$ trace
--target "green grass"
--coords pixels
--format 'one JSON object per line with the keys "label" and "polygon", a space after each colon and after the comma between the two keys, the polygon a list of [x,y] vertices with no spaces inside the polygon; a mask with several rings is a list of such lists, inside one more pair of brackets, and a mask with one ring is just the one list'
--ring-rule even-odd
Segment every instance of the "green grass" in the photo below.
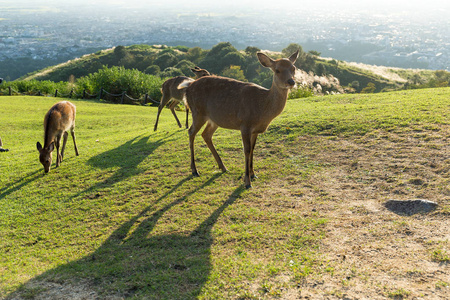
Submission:
{"label": "green grass", "polygon": [[68,140],[64,160],[59,168],[54,168],[45,176],[39,160],[35,142],[43,140],[43,117],[52,104],[60,99],[41,97],[0,97],[0,134],[7,152],[0,153],[0,298],[19,295],[28,299],[49,291],[49,284],[90,291],[102,298],[113,296],[141,299],[213,299],[234,298],[251,299],[280,297],[286,289],[295,289],[307,278],[321,272],[320,242],[326,234],[324,228],[328,221],[315,212],[307,212],[297,209],[293,199],[301,191],[289,189],[292,182],[306,182],[311,175],[328,166],[308,158],[307,151],[322,151],[320,144],[311,144],[307,150],[299,148],[301,135],[348,136],[370,135],[374,130],[399,131],[418,131],[449,123],[449,88],[370,95],[346,95],[308,98],[288,101],[285,111],[257,141],[255,159],[255,170],[259,177],[249,191],[243,188],[243,155],[239,132],[219,129],[215,136],[215,143],[229,172],[219,172],[212,156],[199,135],[196,141],[196,155],[200,178],[192,178],[190,174],[187,130],[179,129],[168,109],[163,111],[157,133],[152,131],[157,109],[153,107],[118,105],[76,100],[72,101],[77,107],[76,134],[80,156],[75,157],[72,141]]}
{"label": "green grass", "polygon": [[401,288],[391,292],[388,292],[387,295],[389,298],[398,299],[403,299],[408,297],[411,293],[408,291]]}
{"label": "green grass", "polygon": [[432,252],[432,257],[433,261],[439,262],[442,263],[449,263],[450,261],[450,254],[449,254],[443,249],[437,249]]}

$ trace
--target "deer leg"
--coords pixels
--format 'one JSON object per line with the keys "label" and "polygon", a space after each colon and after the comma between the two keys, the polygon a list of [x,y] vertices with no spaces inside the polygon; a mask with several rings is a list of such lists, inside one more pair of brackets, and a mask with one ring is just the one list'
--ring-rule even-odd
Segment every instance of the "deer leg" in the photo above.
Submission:
{"label": "deer leg", "polygon": [[76,156],[78,156],[79,155],[78,148],[77,148],[75,135],[74,128],[72,128],[71,131],[71,135],[73,140],[75,151]]}
{"label": "deer leg", "polygon": [[62,161],[64,156],[64,152],[68,136],[68,132],[66,132],[68,131],[64,132],[63,137],[63,144],[61,150],[61,163]]}
{"label": "deer leg", "polygon": [[188,123],[189,109],[186,105],[186,125],[185,123],[186,129],[189,128]]}
{"label": "deer leg", "polygon": [[156,121],[154,127],[154,131],[158,130],[157,129],[159,118],[160,115],[162,110],[166,105],[169,101],[171,99],[167,95],[163,93],[163,96],[160,103],[158,107],[158,111]]}
{"label": "deer leg", "polygon": [[254,149],[255,147],[258,134],[257,133],[253,133],[251,136],[251,148],[250,159],[250,163],[249,165],[250,169],[249,173],[250,179],[254,179],[257,178],[257,177],[254,172],[253,167],[253,159]]}
{"label": "deer leg", "polygon": [[170,105],[169,107],[177,122],[179,127],[182,128],[182,126],[175,112],[175,108],[178,103],[179,102],[173,101]]}
{"label": "deer leg", "polygon": [[60,165],[61,161],[61,155],[59,150],[60,146],[61,136],[56,136],[55,140],[56,154],[57,154],[56,167],[58,167]]}
{"label": "deer leg", "polygon": [[210,121],[209,121],[206,126],[204,131],[202,132],[202,136],[208,147],[212,153],[218,165],[218,167],[223,171],[221,172],[226,172],[227,170],[223,163],[214,146],[212,142],[212,137],[215,131],[217,130],[218,126],[214,123]]}
{"label": "deer leg", "polygon": [[154,127],[154,131],[158,130],[157,129],[159,118],[160,114],[162,110],[161,106],[162,102],[161,102],[158,108],[158,110],[156,120]]}
{"label": "deer leg", "polygon": [[250,175],[250,170],[251,154],[252,150],[251,139],[251,134],[247,132],[243,131],[241,131],[242,138],[244,150],[245,162],[245,171],[244,180],[245,186],[247,189],[253,187],[251,186]]}
{"label": "deer leg", "polygon": [[193,122],[191,126],[188,131],[189,135],[189,144],[191,156],[191,167],[192,175],[198,177],[199,175],[195,164],[194,149],[194,143],[195,137],[198,132],[204,124],[207,121],[202,118],[197,119],[197,118],[193,116]]}

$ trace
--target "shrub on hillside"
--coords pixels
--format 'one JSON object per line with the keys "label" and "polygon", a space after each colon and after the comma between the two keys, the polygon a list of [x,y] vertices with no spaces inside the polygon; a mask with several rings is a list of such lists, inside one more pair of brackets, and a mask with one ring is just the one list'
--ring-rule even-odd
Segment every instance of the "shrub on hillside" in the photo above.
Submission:
{"label": "shrub on hillside", "polygon": [[192,62],[185,59],[183,60],[182,60],[175,65],[174,68],[178,69],[182,72],[184,76],[193,76],[193,72],[190,70],[195,67],[195,64]]}
{"label": "shrub on hillside", "polygon": [[220,74],[223,70],[231,65],[242,65],[244,59],[237,49],[228,42],[221,42],[208,51],[205,57],[199,64],[202,67],[215,74]]}
{"label": "shrub on hillside", "polygon": [[174,67],[169,67],[165,69],[159,74],[161,78],[166,78],[171,77],[182,76],[186,75],[179,69]]}
{"label": "shrub on hillside", "polygon": [[370,82],[369,82],[366,87],[361,90],[361,93],[374,93],[376,89],[376,87],[374,83]]}
{"label": "shrub on hillside", "polygon": [[147,67],[144,72],[145,73],[151,75],[158,75],[161,71],[159,67],[160,66],[154,65],[150,65],[152,66]]}
{"label": "shrub on hillside", "polygon": [[422,78],[419,74],[415,74],[410,78],[409,82],[406,83],[403,88],[406,89],[416,89],[427,88],[446,87],[450,86],[450,72],[448,72],[444,70],[439,70],[435,71],[432,77],[426,80],[422,80]]}
{"label": "shrub on hillside", "polygon": [[249,81],[245,78],[244,73],[241,69],[240,66],[231,65],[230,67],[225,69],[222,73],[223,76],[236,79],[242,81]]}
{"label": "shrub on hillside", "polygon": [[125,91],[129,96],[137,99],[147,93],[153,99],[159,101],[161,94],[160,88],[165,79],[158,76],[145,74],[135,69],[126,69],[122,67],[116,67],[108,68],[105,66],[97,72],[96,72],[77,80],[76,85],[77,93],[82,93],[85,88],[90,94],[97,94],[101,88],[112,94],[120,94]]}
{"label": "shrub on hillside", "polygon": [[55,82],[47,80],[42,81],[34,80],[30,80],[28,81],[16,81],[8,82],[8,86],[12,88],[12,90],[19,93],[31,95],[35,95],[39,93],[45,95],[51,95],[55,94],[56,89],[61,94],[68,95],[73,87],[73,84],[66,82]]}
{"label": "shrub on hillside", "polygon": [[299,87],[291,90],[288,96],[288,99],[294,99],[301,98],[305,98],[314,96],[314,93],[312,89],[308,87]]}
{"label": "shrub on hillside", "polygon": [[177,64],[179,62],[178,61],[177,57],[173,54],[169,52],[164,52],[166,53],[161,52],[154,62],[154,64],[159,66],[161,70],[163,70],[169,67],[171,67]]}

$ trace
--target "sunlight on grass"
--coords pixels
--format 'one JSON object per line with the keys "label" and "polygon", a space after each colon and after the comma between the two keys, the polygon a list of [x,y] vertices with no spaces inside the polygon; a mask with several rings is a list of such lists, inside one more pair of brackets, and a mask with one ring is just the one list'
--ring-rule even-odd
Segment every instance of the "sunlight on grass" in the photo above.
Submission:
{"label": "sunlight on grass", "polygon": [[[282,297],[285,290],[294,289],[307,278],[322,272],[333,273],[332,267],[321,264],[320,242],[326,234],[324,230],[328,220],[317,213],[303,211],[297,207],[303,194],[301,184],[331,165],[313,160],[311,153],[324,150],[324,145],[314,141],[302,142],[302,136],[365,136],[377,130],[394,131],[415,131],[438,124],[449,124],[448,89],[369,95],[346,95],[289,100],[285,111],[258,140],[255,151],[255,171],[259,177],[250,191],[243,188],[244,160],[239,132],[218,129],[214,141],[229,171],[225,173],[219,171],[211,154],[201,138],[196,140],[198,166],[201,177],[194,178],[190,175],[187,131],[177,126],[168,110],[162,112],[158,132],[152,132],[157,107],[115,105],[93,101],[72,100],[77,107],[76,132],[80,156],[75,156],[73,145],[69,138],[63,163],[45,176],[39,161],[35,143],[43,139],[43,118],[49,107],[60,99],[37,97],[0,97],[0,124],[7,129],[0,132],[4,145],[11,150],[1,154],[0,201],[0,297],[17,296],[32,298],[50,292],[44,283],[67,288],[78,288],[99,297],[134,297],[138,299],[214,299],[239,297],[252,299]],[[442,261],[449,253],[436,250],[433,259]],[[390,291],[388,296],[407,295],[407,290]],[[311,201],[324,201],[321,194]]]}

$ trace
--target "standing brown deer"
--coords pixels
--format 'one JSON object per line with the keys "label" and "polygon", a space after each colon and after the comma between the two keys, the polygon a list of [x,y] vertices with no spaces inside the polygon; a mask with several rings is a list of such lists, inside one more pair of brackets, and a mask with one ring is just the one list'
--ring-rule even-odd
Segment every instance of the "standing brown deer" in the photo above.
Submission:
{"label": "standing brown deer", "polygon": [[189,130],[189,143],[191,155],[191,168],[193,176],[199,176],[195,163],[194,152],[194,138],[203,125],[207,124],[201,135],[217,162],[219,167],[223,172],[227,171],[212,142],[212,136],[218,127],[237,130],[241,130],[245,157],[245,175],[244,180],[246,188],[251,188],[251,179],[256,177],[253,168],[253,153],[258,134],[263,133],[274,118],[282,112],[285,106],[289,90],[294,87],[295,83],[293,78],[296,70],[294,64],[298,56],[298,50],[288,58],[274,60],[262,53],[256,53],[262,66],[270,68],[274,72],[272,85],[269,90],[255,84],[222,77],[209,76],[181,84],[179,88],[186,88],[186,97],[187,105],[192,113],[193,122]]}
{"label": "standing brown deer", "polygon": [[[58,167],[62,161],[64,155],[64,151],[67,140],[69,130],[71,131],[76,155],[79,156],[74,133],[75,125],[76,107],[70,101],[61,101],[52,106],[45,116],[44,121],[44,147],[37,141],[37,149],[40,153],[39,158],[44,168],[45,173],[49,172],[52,161],[52,152],[56,145],[57,155],[56,167]],[[59,153],[60,142],[63,135],[64,137],[61,153]]]}
{"label": "standing brown deer", "polygon": [[[156,121],[154,127],[154,131],[158,130],[157,129],[160,114],[162,110],[167,104],[170,100],[174,100],[170,103],[169,107],[177,122],[181,129],[182,126],[176,114],[174,109],[178,103],[183,102],[184,94],[184,89],[178,89],[178,87],[182,82],[189,81],[193,81],[193,79],[188,77],[182,76],[178,76],[173,78],[166,80],[163,84],[161,89],[163,96],[159,105],[158,110]],[[196,67],[190,70],[194,72],[196,79],[205,76],[209,76],[210,74],[207,70]],[[186,128],[188,128],[188,116],[189,110],[186,106]]]}

